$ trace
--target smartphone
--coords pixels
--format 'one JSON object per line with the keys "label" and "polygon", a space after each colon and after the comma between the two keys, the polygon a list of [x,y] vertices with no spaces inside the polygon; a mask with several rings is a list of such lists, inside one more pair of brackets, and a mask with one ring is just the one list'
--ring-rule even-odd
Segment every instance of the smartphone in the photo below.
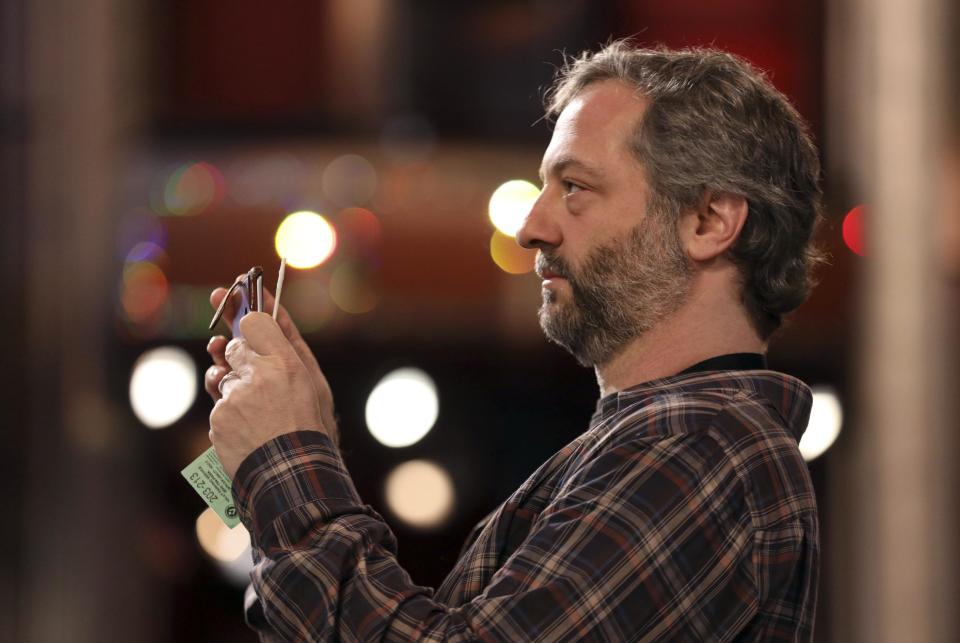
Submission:
{"label": "smartphone", "polygon": [[248,312],[263,311],[263,271],[261,266],[254,266],[246,274],[241,285],[238,289],[240,293],[241,301],[233,320],[232,333],[234,337],[241,337],[240,321]]}

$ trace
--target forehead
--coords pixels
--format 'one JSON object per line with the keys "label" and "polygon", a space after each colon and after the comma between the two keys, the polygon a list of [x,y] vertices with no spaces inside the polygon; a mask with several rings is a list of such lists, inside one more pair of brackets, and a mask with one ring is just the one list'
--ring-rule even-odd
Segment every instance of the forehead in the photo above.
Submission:
{"label": "forehead", "polygon": [[544,155],[541,173],[548,173],[559,165],[569,164],[571,160],[587,165],[607,169],[608,164],[621,162],[627,158],[635,160],[629,148],[635,127],[641,119],[649,101],[638,94],[634,88],[615,80],[607,80],[586,86],[564,109],[557,120],[551,141]]}

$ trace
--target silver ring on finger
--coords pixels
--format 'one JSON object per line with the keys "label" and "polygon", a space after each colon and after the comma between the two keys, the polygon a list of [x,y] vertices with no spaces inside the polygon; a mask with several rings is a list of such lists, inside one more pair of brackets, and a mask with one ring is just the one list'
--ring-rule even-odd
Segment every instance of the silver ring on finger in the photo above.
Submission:
{"label": "silver ring on finger", "polygon": [[222,378],[218,385],[218,390],[223,397],[224,393],[224,386],[228,381],[235,380],[239,380],[240,376],[234,371],[230,371]]}

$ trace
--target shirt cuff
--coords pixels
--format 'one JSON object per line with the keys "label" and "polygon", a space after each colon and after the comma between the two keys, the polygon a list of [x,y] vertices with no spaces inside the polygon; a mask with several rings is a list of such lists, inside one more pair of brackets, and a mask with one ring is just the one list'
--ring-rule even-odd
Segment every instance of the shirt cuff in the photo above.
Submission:
{"label": "shirt cuff", "polygon": [[371,512],[362,503],[337,449],[329,437],[321,431],[305,430],[285,434],[268,441],[245,458],[239,467],[233,481],[232,491],[241,521],[250,532],[255,547],[266,547],[276,543],[264,542],[265,536],[275,521],[286,513],[307,506],[312,521],[328,522],[340,515]]}

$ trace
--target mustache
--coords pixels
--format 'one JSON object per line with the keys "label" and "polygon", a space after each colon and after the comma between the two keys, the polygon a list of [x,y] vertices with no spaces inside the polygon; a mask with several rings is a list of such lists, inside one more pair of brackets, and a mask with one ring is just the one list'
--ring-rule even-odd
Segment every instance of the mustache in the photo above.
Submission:
{"label": "mustache", "polygon": [[572,272],[568,262],[556,255],[541,250],[536,256],[535,265],[535,273],[543,279],[544,274],[549,272],[569,280]]}

